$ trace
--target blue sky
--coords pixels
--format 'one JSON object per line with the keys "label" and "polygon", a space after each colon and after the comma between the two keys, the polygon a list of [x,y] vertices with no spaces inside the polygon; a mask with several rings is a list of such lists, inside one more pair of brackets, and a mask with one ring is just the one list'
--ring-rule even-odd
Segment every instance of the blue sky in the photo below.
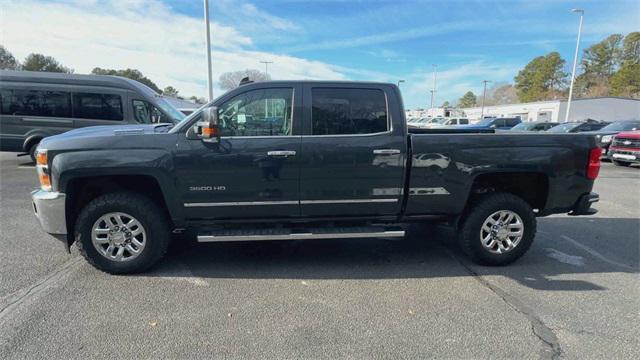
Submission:
{"label": "blue sky", "polygon": [[[274,78],[346,79],[388,81],[407,80],[402,86],[407,108],[426,106],[432,79],[432,63],[439,66],[437,102],[457,100],[467,89],[480,93],[483,79],[499,82],[510,81],[530,59],[557,50],[571,66],[579,17],[569,10],[578,7],[585,10],[582,49],[613,33],[640,31],[640,2],[634,1],[349,1],[306,1],[298,0],[246,1],[210,0],[216,75],[224,71],[263,67],[259,60],[275,61],[269,70]],[[78,72],[90,71],[93,66],[110,67],[137,67],[162,86],[173,85],[185,95],[206,95],[206,71],[202,39],[202,0],[68,0],[64,1],[8,0],[3,23],[17,16],[14,26],[6,26],[0,41],[20,58],[30,52],[43,52],[54,56]],[[74,31],[65,30],[61,24],[73,25]]]}

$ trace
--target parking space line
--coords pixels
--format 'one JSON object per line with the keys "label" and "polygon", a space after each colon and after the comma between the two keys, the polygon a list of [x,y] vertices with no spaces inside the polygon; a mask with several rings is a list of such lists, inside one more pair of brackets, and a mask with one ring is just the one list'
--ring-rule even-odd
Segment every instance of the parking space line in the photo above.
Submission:
{"label": "parking space line", "polygon": [[565,235],[561,235],[562,238],[570,243],[586,252],[600,260],[609,264],[630,270],[637,271],[637,269],[632,266],[609,259],[595,250]]}

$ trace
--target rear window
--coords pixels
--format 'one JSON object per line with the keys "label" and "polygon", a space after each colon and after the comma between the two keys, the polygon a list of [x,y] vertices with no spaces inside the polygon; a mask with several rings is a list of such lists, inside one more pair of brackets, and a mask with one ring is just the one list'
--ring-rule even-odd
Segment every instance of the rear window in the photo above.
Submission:
{"label": "rear window", "polygon": [[383,91],[378,89],[347,89],[325,88],[312,88],[312,135],[321,135],[366,134],[384,132],[388,130],[386,98]]}
{"label": "rear window", "polygon": [[88,93],[73,93],[73,107],[74,117],[88,119],[111,120],[123,120],[123,113],[121,96],[110,94]]}
{"label": "rear window", "polygon": [[71,97],[70,92],[41,90],[15,89],[2,89],[0,92],[0,113],[4,115],[21,115],[32,116],[55,117],[71,117]]}

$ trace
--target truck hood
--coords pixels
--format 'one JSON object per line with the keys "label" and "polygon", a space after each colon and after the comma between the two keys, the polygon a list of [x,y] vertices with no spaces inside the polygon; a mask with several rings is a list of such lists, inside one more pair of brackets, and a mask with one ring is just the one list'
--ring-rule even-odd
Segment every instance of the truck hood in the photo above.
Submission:
{"label": "truck hood", "polygon": [[169,124],[135,124],[131,125],[113,125],[88,127],[76,129],[57,135],[44,138],[40,143],[40,147],[49,150],[61,150],[66,151],[70,150],[87,149],[127,148],[146,147],[154,147],[158,140],[158,135],[167,135],[167,132],[170,128]]}
{"label": "truck hood", "polygon": [[618,133],[617,137],[621,138],[625,138],[640,139],[640,131],[624,131],[626,132],[622,132]]}

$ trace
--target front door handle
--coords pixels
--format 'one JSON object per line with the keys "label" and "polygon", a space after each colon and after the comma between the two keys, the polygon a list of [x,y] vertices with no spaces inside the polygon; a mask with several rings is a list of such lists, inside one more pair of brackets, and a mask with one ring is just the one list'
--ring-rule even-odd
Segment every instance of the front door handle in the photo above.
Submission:
{"label": "front door handle", "polygon": [[400,154],[401,151],[398,149],[375,149],[374,151],[373,149],[373,154],[378,155],[393,155]]}
{"label": "front door handle", "polygon": [[294,156],[296,155],[296,151],[288,150],[276,150],[272,151],[268,151],[267,154],[269,156],[274,156],[283,157]]}

